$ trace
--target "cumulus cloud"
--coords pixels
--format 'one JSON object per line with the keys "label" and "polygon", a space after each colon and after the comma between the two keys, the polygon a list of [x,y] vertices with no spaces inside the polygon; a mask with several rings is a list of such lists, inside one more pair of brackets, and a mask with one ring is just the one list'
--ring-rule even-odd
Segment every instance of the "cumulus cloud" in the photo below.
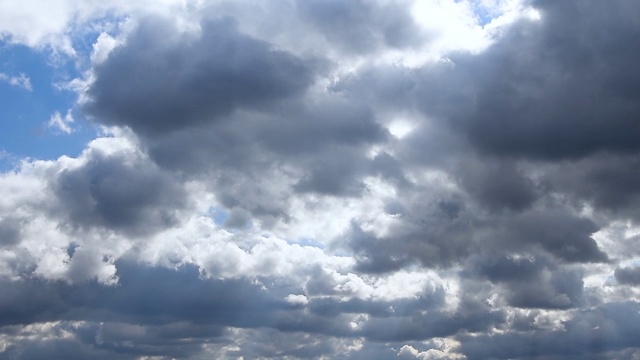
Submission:
{"label": "cumulus cloud", "polygon": [[135,32],[128,37],[126,44],[111,51],[108,58],[96,66],[96,79],[87,92],[92,100],[85,106],[89,112],[110,125],[124,125],[143,135],[162,134],[203,122],[207,122],[230,113],[237,108],[249,108],[267,105],[269,101],[278,99],[304,90],[312,80],[311,65],[286,52],[270,49],[268,44],[248,37],[238,32],[232,19],[203,20],[198,34],[181,34],[168,19],[150,19],[141,22]]}
{"label": "cumulus cloud", "polygon": [[[102,131],[79,156],[50,160],[24,159],[19,166],[0,175],[0,286],[0,358],[40,358],[44,355],[68,358],[314,358],[387,359],[636,358],[640,347],[638,321],[638,224],[637,65],[638,5],[629,0],[597,1],[313,1],[265,3],[251,1],[163,3],[158,11],[112,2],[101,7],[69,6],[57,21],[89,24],[108,10],[131,17],[116,33],[97,35],[83,78],[75,80],[78,101],[73,108]],[[27,33],[8,23],[10,40],[40,48],[47,37],[79,30],[54,23]],[[49,126],[70,134],[73,117],[54,113]]]}

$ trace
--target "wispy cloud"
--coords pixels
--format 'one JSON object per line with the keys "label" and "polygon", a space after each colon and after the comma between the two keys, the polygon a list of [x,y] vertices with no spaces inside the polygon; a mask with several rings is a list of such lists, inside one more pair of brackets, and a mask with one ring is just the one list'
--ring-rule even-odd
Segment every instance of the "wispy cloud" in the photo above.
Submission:
{"label": "wispy cloud", "polygon": [[25,74],[21,73],[17,76],[9,75],[5,73],[0,73],[0,81],[5,82],[11,85],[24,89],[28,91],[33,91],[32,86],[29,78]]}
{"label": "wispy cloud", "polygon": [[69,109],[64,117],[57,111],[53,113],[48,122],[47,125],[49,128],[66,134],[70,134],[75,130],[70,126],[74,121],[70,110]]}

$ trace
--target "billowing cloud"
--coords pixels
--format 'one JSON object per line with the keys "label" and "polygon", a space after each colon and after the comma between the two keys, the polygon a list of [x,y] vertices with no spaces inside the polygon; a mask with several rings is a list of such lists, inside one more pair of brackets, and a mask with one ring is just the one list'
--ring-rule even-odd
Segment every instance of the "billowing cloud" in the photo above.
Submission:
{"label": "billowing cloud", "polygon": [[[602,151],[622,152],[637,151],[637,125],[633,122],[639,111],[636,101],[638,74],[632,62],[640,50],[633,40],[638,31],[637,25],[632,19],[639,9],[637,4],[627,1],[614,1],[610,3],[537,1],[532,4],[543,20],[519,21],[510,27],[508,32],[486,51],[479,55],[455,54],[450,57],[450,65],[435,67],[426,71],[424,81],[447,81],[438,89],[427,86],[420,96],[423,111],[431,116],[440,117],[481,151],[499,156],[513,156],[534,159],[551,159],[574,158]],[[615,37],[604,36],[600,29],[615,33]],[[576,14],[580,14],[580,21],[567,21]],[[431,94],[435,91],[439,92],[435,98]]]}
{"label": "billowing cloud", "polygon": [[150,18],[141,22],[135,32],[127,37],[126,44],[112,50],[107,59],[95,68],[96,78],[87,93],[91,98],[86,110],[107,124],[127,126],[142,135],[152,135],[161,134],[203,122],[212,121],[237,109],[265,106],[270,102],[303,91],[312,81],[311,65],[293,55],[270,48],[268,44],[239,33],[232,19],[202,20],[198,34],[180,33],[168,19],[156,19]]}
{"label": "billowing cloud", "polygon": [[[0,26],[8,42],[67,50],[83,74],[65,87],[77,92],[77,102],[59,107],[73,109],[73,121],[99,126],[100,134],[78,155],[49,160],[23,159],[16,168],[0,174],[0,288],[0,357],[23,359],[47,357],[113,359],[173,358],[388,359],[637,358],[640,353],[637,298],[640,294],[638,235],[638,78],[638,5],[631,0],[595,1],[297,1],[265,3],[248,0],[230,3],[217,1],[164,3],[153,10],[109,1],[99,7],[66,3],[56,21],[28,32],[12,23]],[[74,51],[74,36],[94,24],[92,54]],[[70,118],[55,113],[49,125],[70,133]]]}

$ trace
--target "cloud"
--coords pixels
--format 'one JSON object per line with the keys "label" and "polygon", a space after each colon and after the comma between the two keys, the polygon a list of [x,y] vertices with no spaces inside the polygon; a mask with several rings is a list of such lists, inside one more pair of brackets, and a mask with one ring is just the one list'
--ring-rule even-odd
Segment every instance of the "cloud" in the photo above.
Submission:
{"label": "cloud", "polygon": [[91,99],[85,106],[88,112],[107,124],[126,126],[143,135],[155,136],[201,123],[213,121],[240,108],[267,106],[269,102],[304,91],[312,79],[311,64],[288,53],[269,48],[268,44],[239,33],[232,19],[214,19],[202,21],[198,34],[179,34],[168,19],[155,19],[150,18],[141,22],[135,32],[128,37],[126,44],[113,49],[106,60],[95,67],[96,79],[89,88],[88,94]]}
{"label": "cloud", "polygon": [[[615,1],[606,5],[593,1],[581,3],[573,2],[558,4],[548,1],[540,1],[531,3],[541,14],[541,21],[522,20],[514,23],[496,43],[479,55],[455,54],[450,57],[452,66],[436,67],[426,71],[424,82],[439,81],[439,77],[444,76],[448,79],[436,96],[430,92],[434,87],[427,87],[421,95],[423,112],[432,116],[440,117],[458,132],[462,133],[479,151],[500,156],[513,156],[534,159],[556,159],[581,157],[601,151],[624,152],[637,151],[636,143],[637,129],[632,120],[637,117],[638,108],[633,99],[636,93],[638,74],[632,64],[633,54],[640,50],[631,40],[639,30],[630,16],[638,11],[637,5],[627,1]],[[603,36],[597,29],[604,28],[618,35],[614,38]],[[565,20],[577,12],[581,14],[581,21],[571,22]]]}
{"label": "cloud", "polygon": [[74,120],[71,114],[71,110],[69,110],[63,118],[60,113],[56,111],[51,117],[47,125],[50,128],[63,133],[68,134],[73,133],[74,129],[70,127]]}
{"label": "cloud", "polygon": [[[61,3],[60,16],[30,32],[8,31],[11,40],[39,48],[56,43],[38,32],[71,40],[106,13],[130,17],[108,34],[96,25],[93,53],[81,61],[83,77],[75,80],[78,102],[66,105],[102,130],[80,155],[49,160],[23,159],[15,169],[0,174],[0,288],[0,357],[122,358],[315,358],[384,359],[633,358],[638,356],[637,302],[638,220],[637,73],[635,63],[638,5],[629,0],[598,1],[354,1],[296,1],[272,4],[250,1],[163,3],[152,10],[113,1],[97,7]],[[49,126],[70,134],[72,116],[53,113]]]}
{"label": "cloud", "polygon": [[79,164],[61,169],[50,181],[50,188],[58,201],[53,207],[52,212],[61,216],[62,222],[74,227],[103,227],[128,233],[151,233],[176,223],[175,212],[184,206],[185,192],[176,181],[150,163],[140,154],[124,152],[105,153],[97,147],[87,151]]}
{"label": "cloud", "polygon": [[[638,329],[634,321],[628,321],[637,318],[638,314],[637,309],[639,305],[635,302],[626,302],[622,303],[613,303],[590,310],[585,310],[564,325],[564,329],[557,331],[544,331],[533,333],[514,333],[463,339],[462,349],[469,359],[528,357],[566,358],[586,356],[611,356],[613,352],[627,348],[638,348],[637,337]],[[614,356],[624,359],[632,359],[637,350],[619,354]]]}
{"label": "cloud", "polygon": [[0,73],[0,81],[6,82],[10,85],[18,87],[28,91],[32,91],[33,89],[29,77],[22,73],[17,76],[12,76],[4,73]]}
{"label": "cloud", "polygon": [[321,33],[325,38],[347,53],[363,54],[381,47],[401,48],[419,44],[423,40],[421,32],[408,10],[410,3],[381,3],[362,1],[357,1],[346,3],[339,1],[317,1],[296,1],[296,7],[303,18],[311,22]]}
{"label": "cloud", "polygon": [[616,268],[614,274],[617,281],[623,284],[634,285],[640,285],[640,267],[624,267],[620,268]]}
{"label": "cloud", "polygon": [[10,246],[19,243],[20,239],[21,226],[19,219],[7,217],[0,220],[0,244],[3,246]]}
{"label": "cloud", "polygon": [[172,11],[174,15],[182,11],[184,4],[171,0],[164,0],[160,2],[152,2],[142,1],[134,3],[123,2],[118,0],[106,1],[99,4],[92,4],[67,0],[58,0],[43,5],[37,1],[29,0],[19,4],[4,1],[0,5],[0,40],[14,44],[20,44],[39,49],[50,48],[54,53],[72,56],[78,56],[73,42],[78,34],[90,29],[94,22],[113,16],[117,17],[127,14],[134,14],[151,12],[168,14]]}
{"label": "cloud", "polygon": [[468,276],[476,276],[485,277],[496,285],[496,289],[510,306],[521,308],[548,309],[563,309],[580,306],[584,302],[583,291],[584,287],[583,280],[583,275],[579,270],[560,267],[543,256],[528,255],[530,256],[506,256],[495,258],[481,258],[472,260],[473,265],[462,272]]}

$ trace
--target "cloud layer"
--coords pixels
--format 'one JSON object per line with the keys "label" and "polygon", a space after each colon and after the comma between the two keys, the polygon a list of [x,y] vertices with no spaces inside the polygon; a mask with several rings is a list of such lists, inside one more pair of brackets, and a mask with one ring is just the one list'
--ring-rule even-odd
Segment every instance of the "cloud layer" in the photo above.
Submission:
{"label": "cloud layer", "polygon": [[[638,209],[640,195],[638,131],[640,74],[637,70],[640,5],[631,0],[535,1],[313,1],[266,3],[247,1],[160,5],[154,12],[113,2],[98,10],[71,6],[65,16],[78,15],[69,36],[98,20],[107,10],[132,16],[97,39],[83,76],[71,82],[78,94],[77,111],[103,132],[79,156],[47,161],[27,160],[0,177],[0,297],[0,358],[139,359],[277,358],[420,359],[634,359],[640,356]],[[1,30],[13,41],[39,47],[57,45],[36,32],[30,34],[9,25]]]}

